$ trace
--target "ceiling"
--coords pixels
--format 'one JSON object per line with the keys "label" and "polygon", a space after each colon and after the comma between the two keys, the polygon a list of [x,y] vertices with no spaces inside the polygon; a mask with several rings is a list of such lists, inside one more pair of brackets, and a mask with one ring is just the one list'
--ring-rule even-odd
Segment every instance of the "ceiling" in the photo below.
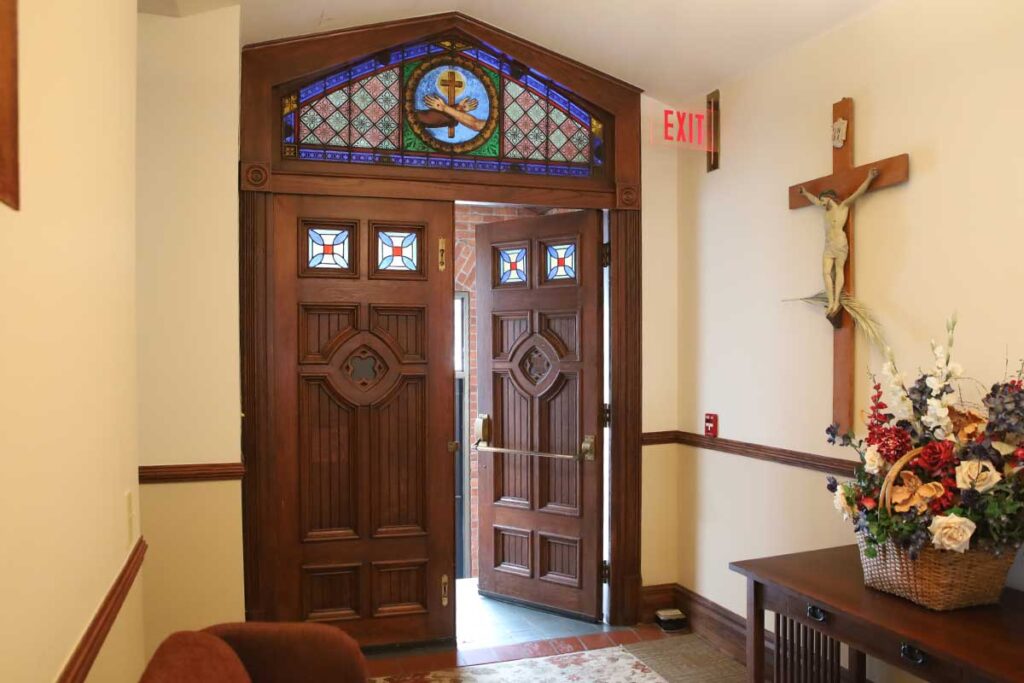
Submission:
{"label": "ceiling", "polygon": [[[539,44],[645,89],[649,94],[670,104],[715,89],[726,79],[795,44],[827,30],[879,0],[240,0],[242,7],[242,44],[422,15],[457,10]],[[225,0],[139,0],[145,2],[195,6],[204,2],[222,6]]]}

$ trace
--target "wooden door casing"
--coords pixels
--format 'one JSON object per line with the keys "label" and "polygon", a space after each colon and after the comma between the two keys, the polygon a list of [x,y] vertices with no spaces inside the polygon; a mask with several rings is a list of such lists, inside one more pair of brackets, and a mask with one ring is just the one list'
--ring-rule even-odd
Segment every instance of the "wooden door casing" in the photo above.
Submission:
{"label": "wooden door casing", "polygon": [[[271,277],[273,334],[272,367],[272,454],[262,517],[272,529],[263,550],[273,596],[266,617],[273,620],[307,620],[337,624],[364,645],[438,640],[454,638],[454,464],[447,447],[454,413],[452,350],[453,280],[450,267],[439,270],[438,242],[453,243],[453,207],[452,203],[279,195],[274,198]],[[310,268],[310,228],[330,247],[319,247],[325,260],[347,248],[347,268]],[[388,246],[378,239],[379,231],[415,235],[410,247]],[[394,259],[409,258],[410,271],[378,268],[379,252]],[[331,243],[336,230],[347,230],[348,242]],[[443,576],[449,579],[447,600],[442,597]]]}
{"label": "wooden door casing", "polygon": [[[576,455],[586,434],[595,436],[595,460],[565,460],[518,454],[480,453],[480,591],[537,605],[596,621],[601,620],[602,483],[603,479],[600,410],[603,389],[601,328],[601,217],[598,211],[578,211],[478,226],[477,251],[479,410],[492,419],[491,446]],[[570,244],[575,248],[573,278],[549,279],[547,250]],[[500,282],[502,251],[525,250],[525,280]]]}

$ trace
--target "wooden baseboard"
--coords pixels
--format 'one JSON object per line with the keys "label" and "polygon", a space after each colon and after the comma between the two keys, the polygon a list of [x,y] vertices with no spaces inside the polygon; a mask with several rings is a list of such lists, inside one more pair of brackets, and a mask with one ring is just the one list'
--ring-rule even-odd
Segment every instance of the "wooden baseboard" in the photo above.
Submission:
{"label": "wooden baseboard", "polygon": [[693,632],[703,637],[738,661],[743,662],[745,658],[746,623],[744,618],[696,593],[678,584],[661,584],[642,588],[642,614],[644,621],[653,621],[654,613],[657,609],[676,607],[686,613]]}
{"label": "wooden baseboard", "polygon": [[171,483],[206,481],[241,480],[245,473],[245,466],[239,462],[213,463],[170,465],[140,465],[138,477],[140,484]]}
{"label": "wooden baseboard", "polygon": [[[740,663],[745,663],[746,653],[746,619],[718,604],[678,584],[660,584],[643,587],[641,591],[641,613],[642,623],[652,623],[657,609],[676,607],[687,615],[691,631],[705,639]],[[774,671],[775,634],[765,631],[765,671],[770,672]],[[852,681],[848,669],[842,669],[842,681]]]}
{"label": "wooden baseboard", "polygon": [[786,449],[716,437],[710,437],[700,434],[675,430],[655,432],[647,432],[642,435],[642,445],[656,445],[673,443],[722,452],[845,477],[854,477],[859,462]]}
{"label": "wooden baseboard", "polygon": [[101,649],[140,570],[148,546],[141,536],[131,550],[123,567],[111,586],[86,630],[58,678],[58,683],[82,683],[86,678]]}

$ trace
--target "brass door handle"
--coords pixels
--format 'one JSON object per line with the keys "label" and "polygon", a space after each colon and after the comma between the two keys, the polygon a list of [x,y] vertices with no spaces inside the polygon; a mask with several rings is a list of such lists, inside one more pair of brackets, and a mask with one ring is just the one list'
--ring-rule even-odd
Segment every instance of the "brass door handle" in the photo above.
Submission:
{"label": "brass door handle", "polygon": [[489,415],[481,414],[476,418],[475,427],[477,439],[474,445],[481,452],[522,455],[533,457],[541,457],[557,459],[582,460],[591,461],[595,459],[595,435],[585,435],[578,454],[566,454],[489,446],[491,435],[491,420]]}

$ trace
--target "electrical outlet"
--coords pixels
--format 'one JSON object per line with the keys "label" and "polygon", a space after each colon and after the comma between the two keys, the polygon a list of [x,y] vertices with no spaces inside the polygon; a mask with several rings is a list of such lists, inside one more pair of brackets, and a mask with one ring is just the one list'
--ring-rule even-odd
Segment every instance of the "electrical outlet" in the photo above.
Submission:
{"label": "electrical outlet", "polygon": [[704,432],[705,436],[714,438],[718,437],[719,418],[718,414],[712,413],[706,413],[705,415]]}

